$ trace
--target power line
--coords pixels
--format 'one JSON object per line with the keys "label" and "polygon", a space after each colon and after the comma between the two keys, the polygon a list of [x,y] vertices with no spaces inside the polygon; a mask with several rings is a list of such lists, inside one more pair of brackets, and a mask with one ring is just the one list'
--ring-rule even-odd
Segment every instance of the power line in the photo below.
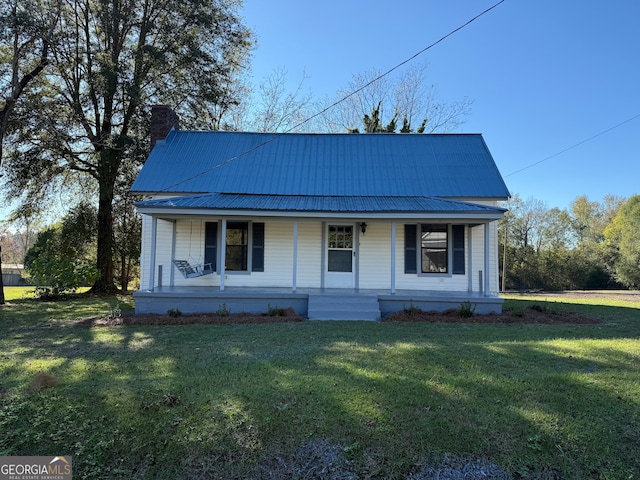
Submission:
{"label": "power line", "polygon": [[355,95],[379,80],[385,77],[445,40],[446,39],[466,27],[479,18],[490,12],[507,0],[501,0],[496,3],[482,12],[478,14],[460,26],[451,31],[437,40],[375,78],[316,113],[310,116],[282,133],[275,134],[270,138],[248,150],[228,159],[221,163],[179,182],[166,187],[159,191],[166,191],[176,186],[190,181],[200,176],[204,175],[224,166],[270,143],[280,137],[295,130],[305,124]]}
{"label": "power line", "polygon": [[347,95],[315,114],[302,121],[285,132],[288,133],[298,128],[313,119],[325,113],[332,108],[340,104],[391,73],[419,56],[467,26],[477,19],[489,12],[495,8],[506,0],[501,0],[485,10],[468,21],[421,50],[405,60],[391,68]]}
{"label": "power line", "polygon": [[528,165],[507,175],[503,176],[506,178],[516,174],[533,167],[558,156],[586,143],[615,129],[640,117],[640,113],[632,117],[602,131],[565,149],[543,159]]}

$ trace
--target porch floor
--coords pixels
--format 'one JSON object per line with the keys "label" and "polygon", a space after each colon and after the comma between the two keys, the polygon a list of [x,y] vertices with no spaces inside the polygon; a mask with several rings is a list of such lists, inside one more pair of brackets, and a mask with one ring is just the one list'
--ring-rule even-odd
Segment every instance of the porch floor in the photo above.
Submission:
{"label": "porch floor", "polygon": [[210,287],[162,286],[151,290],[141,290],[134,293],[137,314],[145,314],[149,313],[166,314],[168,310],[177,309],[185,314],[217,312],[223,306],[233,313],[247,312],[254,313],[265,313],[270,308],[292,308],[299,314],[306,317],[309,312],[309,295],[313,296],[315,301],[324,297],[334,310],[339,310],[341,305],[336,305],[336,299],[343,295],[352,299],[360,295],[363,297],[363,303],[372,296],[377,297],[381,317],[410,306],[418,307],[425,311],[442,311],[459,308],[461,303],[468,301],[475,305],[477,314],[500,313],[502,309],[503,299],[495,295],[486,295],[481,292],[458,292],[411,290],[397,290],[394,294],[388,289],[339,289],[297,288],[295,292],[289,287],[226,287],[224,291]]}

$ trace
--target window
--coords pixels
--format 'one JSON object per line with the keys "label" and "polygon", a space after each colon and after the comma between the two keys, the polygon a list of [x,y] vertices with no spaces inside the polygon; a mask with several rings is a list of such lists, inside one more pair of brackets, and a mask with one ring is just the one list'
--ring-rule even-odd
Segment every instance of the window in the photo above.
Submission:
{"label": "window", "polygon": [[[225,271],[247,271],[250,267],[252,272],[264,272],[265,234],[265,224],[256,222],[228,222],[226,232]],[[220,271],[217,267],[220,253],[218,247],[220,229],[218,222],[206,222],[205,231],[205,262],[212,264],[213,270]],[[251,254],[249,257],[249,249],[251,249]]]}
{"label": "window", "polygon": [[248,259],[248,222],[228,222],[226,233],[226,255],[225,270],[230,271],[247,271]]}
{"label": "window", "polygon": [[406,274],[443,274],[464,275],[466,270],[465,239],[465,225],[431,224],[405,224],[404,229],[404,270]]}
{"label": "window", "polygon": [[423,224],[421,227],[421,257],[422,273],[447,273],[448,269],[448,229],[447,225],[435,224]]}
{"label": "window", "polygon": [[353,226],[338,226],[330,225],[328,239],[328,271],[333,272],[352,272],[353,241]]}

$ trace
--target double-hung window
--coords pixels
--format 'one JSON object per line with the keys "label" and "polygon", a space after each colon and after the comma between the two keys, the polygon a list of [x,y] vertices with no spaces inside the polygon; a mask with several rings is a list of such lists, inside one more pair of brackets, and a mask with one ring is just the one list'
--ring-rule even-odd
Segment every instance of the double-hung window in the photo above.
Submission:
{"label": "double-hung window", "polygon": [[405,274],[442,274],[465,275],[465,225],[439,224],[405,224],[404,229],[405,236],[404,243],[404,254]]}
{"label": "double-hung window", "polygon": [[448,273],[448,226],[445,224],[421,224],[421,273]]}
{"label": "double-hung window", "polygon": [[249,231],[249,222],[228,222],[226,232],[225,271],[247,271],[248,259]]}
{"label": "double-hung window", "polygon": [[[227,224],[225,240],[225,271],[232,272],[264,272],[265,232],[264,223],[235,221],[229,221]],[[220,235],[221,230],[217,222],[206,222],[205,237],[205,262],[212,264],[214,270],[221,271],[217,268],[220,255],[218,245],[221,240]]]}

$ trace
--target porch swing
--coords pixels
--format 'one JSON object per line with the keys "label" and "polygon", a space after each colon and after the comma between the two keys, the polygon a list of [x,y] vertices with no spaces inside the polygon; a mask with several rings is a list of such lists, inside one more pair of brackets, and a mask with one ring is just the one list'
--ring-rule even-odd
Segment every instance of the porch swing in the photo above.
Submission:
{"label": "porch swing", "polygon": [[[215,273],[212,263],[198,262],[189,262],[194,260],[191,254],[191,243],[193,232],[193,221],[191,221],[191,225],[189,243],[189,260],[173,260],[174,266],[178,269],[185,279],[198,277]],[[202,233],[202,228],[200,228],[200,233]]]}

